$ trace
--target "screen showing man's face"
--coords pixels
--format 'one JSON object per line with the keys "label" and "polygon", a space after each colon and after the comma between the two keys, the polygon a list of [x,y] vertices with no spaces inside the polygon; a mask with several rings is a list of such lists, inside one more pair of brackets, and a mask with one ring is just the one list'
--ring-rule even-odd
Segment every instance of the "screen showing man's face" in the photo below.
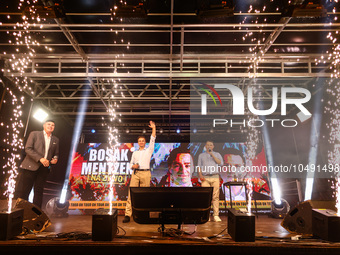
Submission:
{"label": "screen showing man's face", "polygon": [[240,167],[245,165],[245,163],[240,155],[230,154],[225,154],[223,158],[224,160],[224,166],[225,166],[227,170],[227,174],[228,174],[230,178],[236,179],[237,181],[242,180],[245,176],[246,172],[244,172],[240,171]]}
{"label": "screen showing man's face", "polygon": [[174,179],[174,180],[180,182],[178,183],[183,183],[190,182],[191,184],[191,175],[190,171],[191,167],[191,157],[189,153],[181,153],[177,154],[176,158],[171,165],[170,169],[170,173]]}
{"label": "screen showing man's face", "polygon": [[225,154],[224,157],[224,166],[236,167],[237,168],[238,168],[245,164],[244,163],[242,157],[239,155],[229,154]]}

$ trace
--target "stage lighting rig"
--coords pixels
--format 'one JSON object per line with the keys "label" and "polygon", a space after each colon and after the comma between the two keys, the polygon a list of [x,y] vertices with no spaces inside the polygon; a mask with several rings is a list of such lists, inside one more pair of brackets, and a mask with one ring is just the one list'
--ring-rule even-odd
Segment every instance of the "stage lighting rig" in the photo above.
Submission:
{"label": "stage lighting rig", "polygon": [[285,199],[281,199],[280,202],[280,203],[275,202],[275,200],[274,199],[271,203],[271,211],[272,211],[270,216],[274,218],[284,218],[287,213],[288,213],[290,209],[290,205],[289,204]]}
{"label": "stage lighting rig", "polygon": [[188,16],[211,17],[228,17],[234,15],[234,0],[228,0],[224,1],[220,0],[188,0],[184,1],[180,0],[173,0],[173,10],[171,10],[171,0],[165,0],[161,1],[157,0],[126,0],[123,4],[119,1],[115,1],[117,2],[112,10],[113,16],[123,16],[134,17],[139,15],[158,16],[170,16],[172,12],[174,16]]}
{"label": "stage lighting rig", "polygon": [[311,18],[326,17],[327,13],[327,11],[322,4],[320,0],[294,0],[283,13],[283,16],[289,17],[304,18]]}
{"label": "stage lighting rig", "polygon": [[36,4],[33,6],[26,6],[23,12],[23,15],[27,17],[37,17],[46,19],[49,18],[62,18],[66,15],[65,14],[62,3],[63,3],[63,0],[57,0],[53,1],[43,1],[42,0],[43,4]]}
{"label": "stage lighting rig", "polygon": [[112,18],[119,17],[138,17],[142,18],[147,16],[144,7],[144,0],[128,0],[123,2],[119,1],[115,1],[115,3],[111,11]]}

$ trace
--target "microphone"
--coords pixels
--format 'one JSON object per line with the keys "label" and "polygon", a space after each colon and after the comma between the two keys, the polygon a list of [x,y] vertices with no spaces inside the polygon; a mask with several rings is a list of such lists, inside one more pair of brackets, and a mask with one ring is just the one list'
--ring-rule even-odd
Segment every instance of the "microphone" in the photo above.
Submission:
{"label": "microphone", "polygon": [[58,156],[54,156],[50,162],[49,160],[50,165],[49,163],[49,168],[51,165],[51,161],[54,159],[58,159]]}

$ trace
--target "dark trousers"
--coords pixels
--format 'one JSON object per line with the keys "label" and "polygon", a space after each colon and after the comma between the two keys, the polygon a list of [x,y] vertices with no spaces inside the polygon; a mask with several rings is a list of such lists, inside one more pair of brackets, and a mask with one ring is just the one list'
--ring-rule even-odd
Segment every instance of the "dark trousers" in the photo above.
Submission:
{"label": "dark trousers", "polygon": [[33,186],[34,188],[34,195],[33,204],[34,204],[40,208],[42,207],[43,193],[46,180],[50,171],[50,169],[41,165],[38,169],[37,171],[32,171],[24,169],[19,169],[19,177],[18,179],[16,196],[17,198],[21,198],[27,200],[32,189]]}

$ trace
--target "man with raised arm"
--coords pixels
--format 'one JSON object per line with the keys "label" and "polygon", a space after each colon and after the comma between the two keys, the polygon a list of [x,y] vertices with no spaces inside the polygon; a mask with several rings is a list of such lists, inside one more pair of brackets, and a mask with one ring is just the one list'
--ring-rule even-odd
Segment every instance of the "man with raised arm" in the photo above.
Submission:
{"label": "man with raised arm", "polygon": [[[146,143],[146,140],[144,136],[138,136],[138,143],[139,149],[133,152],[130,163],[131,168],[133,171],[130,183],[130,187],[150,187],[151,176],[150,167],[150,162],[154,149],[155,142],[156,136],[156,126],[154,122],[150,120],[149,127],[153,130],[150,138],[150,142],[148,148],[145,147]],[[125,216],[123,220],[123,224],[129,222],[132,214],[131,200],[130,196],[130,192],[129,190],[126,206],[125,212]]]}

